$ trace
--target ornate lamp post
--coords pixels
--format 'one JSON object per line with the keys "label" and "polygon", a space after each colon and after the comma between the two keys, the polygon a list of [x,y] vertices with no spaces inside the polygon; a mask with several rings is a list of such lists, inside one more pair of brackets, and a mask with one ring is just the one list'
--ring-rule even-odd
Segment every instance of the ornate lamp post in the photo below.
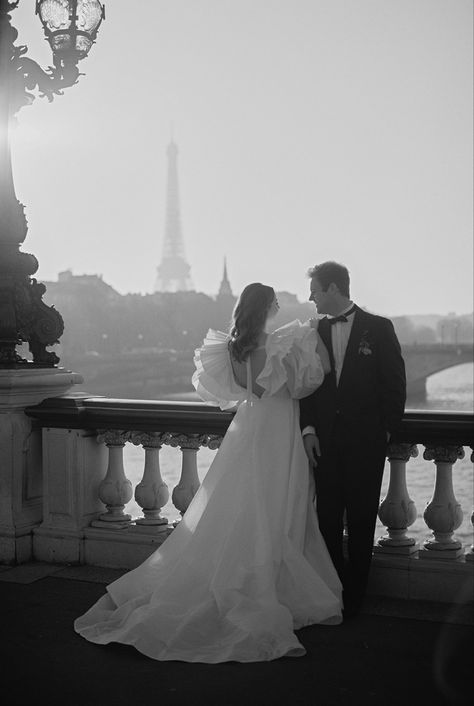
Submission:
{"label": "ornate lamp post", "polygon": [[[45,348],[59,341],[64,326],[61,314],[41,301],[46,287],[32,277],[39,267],[34,255],[21,252],[20,248],[27,235],[27,225],[23,206],[16,197],[12,173],[8,132],[17,112],[34,100],[37,94],[51,100],[78,80],[77,62],[86,56],[94,40],[104,15],[103,6],[96,0],[37,0],[36,9],[53,52],[53,65],[45,70],[26,56],[27,46],[14,46],[19,33],[11,24],[10,14],[18,5],[18,1],[0,0],[0,446],[1,452],[0,475],[0,517],[0,563],[22,563],[31,559],[35,552],[36,532],[44,518],[42,497],[38,490],[38,472],[42,468],[41,451],[41,431],[33,428],[31,419],[23,412],[26,407],[37,404],[47,397],[64,395],[73,385],[84,381],[79,374],[57,367],[60,358]],[[23,359],[16,351],[17,344],[28,342],[33,362]]]}
{"label": "ornate lamp post", "polygon": [[[55,367],[60,360],[55,353],[47,351],[46,347],[58,342],[64,327],[62,317],[54,307],[48,306],[41,300],[46,288],[32,276],[38,269],[38,262],[34,255],[20,252],[20,248],[27,235],[27,224],[23,206],[16,197],[12,173],[9,140],[9,127],[20,109],[34,100],[36,92],[50,101],[64,89],[75,84],[79,78],[78,62],[87,56],[105,16],[104,6],[97,0],[37,0],[36,9],[53,52],[53,65],[44,70],[34,61],[26,56],[27,46],[14,46],[19,33],[11,24],[11,12],[18,6],[19,1],[0,0],[0,262],[0,368]],[[18,356],[16,345],[27,342],[33,357],[33,363]]]}

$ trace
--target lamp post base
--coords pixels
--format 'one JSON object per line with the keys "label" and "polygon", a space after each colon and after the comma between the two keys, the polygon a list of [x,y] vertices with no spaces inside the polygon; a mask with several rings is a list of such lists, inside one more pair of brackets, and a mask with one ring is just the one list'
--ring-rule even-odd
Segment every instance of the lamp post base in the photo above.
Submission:
{"label": "lamp post base", "polygon": [[43,517],[42,447],[41,429],[33,427],[33,420],[24,413],[26,407],[38,404],[46,398],[64,395],[75,384],[81,383],[83,379],[81,375],[64,369],[26,369],[18,370],[0,370],[0,486],[2,490],[0,497],[0,563],[15,564],[31,560],[32,556],[32,530],[39,525]]}

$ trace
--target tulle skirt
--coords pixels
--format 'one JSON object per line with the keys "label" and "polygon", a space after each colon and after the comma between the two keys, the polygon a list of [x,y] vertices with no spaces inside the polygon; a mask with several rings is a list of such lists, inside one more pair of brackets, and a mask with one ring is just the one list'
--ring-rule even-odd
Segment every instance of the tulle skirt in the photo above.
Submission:
{"label": "tulle skirt", "polygon": [[271,660],[284,656],[301,656],[306,651],[293,631],[310,624],[337,624],[341,622],[341,585],[318,527],[314,503],[314,488],[299,429],[298,403],[287,395],[256,399],[253,405],[241,404],[199,489],[179,524],[161,546],[143,563],[108,586],[106,594],[74,623],[75,630],[89,641],[100,644],[115,642],[133,645],[140,652],[154,659],[214,663],[229,661],[247,662]]}

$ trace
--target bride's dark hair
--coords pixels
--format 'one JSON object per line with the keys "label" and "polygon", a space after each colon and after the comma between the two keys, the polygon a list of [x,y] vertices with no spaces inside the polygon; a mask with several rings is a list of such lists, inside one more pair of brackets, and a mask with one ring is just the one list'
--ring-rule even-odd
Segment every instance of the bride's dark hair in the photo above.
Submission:
{"label": "bride's dark hair", "polygon": [[266,322],[267,316],[275,297],[274,288],[258,283],[251,283],[244,288],[236,305],[233,312],[230,333],[229,349],[234,359],[239,362],[244,362],[252,351],[257,347],[259,334],[263,331]]}

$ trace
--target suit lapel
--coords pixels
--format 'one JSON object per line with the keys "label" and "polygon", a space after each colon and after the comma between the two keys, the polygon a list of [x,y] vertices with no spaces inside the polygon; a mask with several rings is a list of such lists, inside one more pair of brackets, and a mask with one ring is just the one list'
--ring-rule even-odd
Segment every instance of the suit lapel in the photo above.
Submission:
{"label": "suit lapel", "polygon": [[344,358],[344,361],[340,376],[338,388],[341,388],[345,379],[350,373],[351,368],[358,355],[358,347],[366,324],[364,312],[357,306]]}
{"label": "suit lapel", "polygon": [[332,339],[331,326],[327,318],[323,318],[320,322],[318,330],[323,341],[328,351],[331,365],[331,373],[334,377],[335,381],[335,363],[332,343]]}

